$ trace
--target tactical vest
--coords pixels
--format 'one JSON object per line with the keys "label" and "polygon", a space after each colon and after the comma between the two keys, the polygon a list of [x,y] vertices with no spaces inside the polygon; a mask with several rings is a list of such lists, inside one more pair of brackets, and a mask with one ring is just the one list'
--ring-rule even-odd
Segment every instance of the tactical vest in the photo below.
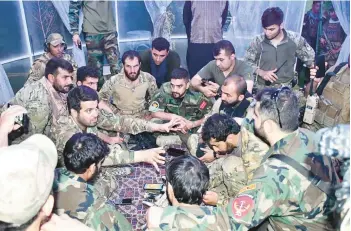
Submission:
{"label": "tactical vest", "polygon": [[324,127],[331,127],[337,124],[350,124],[350,72],[349,67],[346,65],[340,69],[340,71],[336,75],[332,77],[326,86],[320,98],[317,111],[316,110],[315,122],[316,122]]}

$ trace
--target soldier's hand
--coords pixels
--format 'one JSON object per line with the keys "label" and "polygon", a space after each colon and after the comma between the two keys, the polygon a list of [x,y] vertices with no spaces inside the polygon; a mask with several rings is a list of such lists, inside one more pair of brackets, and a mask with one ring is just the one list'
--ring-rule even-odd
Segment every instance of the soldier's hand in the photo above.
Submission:
{"label": "soldier's hand", "polygon": [[313,66],[311,67],[310,68],[310,79],[315,79],[316,77],[317,72],[319,69],[319,67],[317,66]]}
{"label": "soldier's hand", "polygon": [[21,116],[26,113],[27,113],[27,111],[24,107],[17,105],[13,105],[2,113],[0,119],[0,130],[1,130],[7,133],[7,134],[16,129],[20,128],[20,125],[16,124],[15,125],[15,120],[16,116]]}
{"label": "soldier's hand", "polygon": [[213,206],[217,204],[218,202],[218,194],[216,192],[210,191],[206,191],[205,195],[203,197],[203,202],[208,205],[213,205]]}
{"label": "soldier's hand", "polygon": [[74,45],[76,45],[78,47],[79,44],[81,44],[81,42],[80,38],[78,34],[74,34],[72,38]]}
{"label": "soldier's hand", "polygon": [[204,151],[205,154],[201,157],[199,158],[202,162],[209,163],[213,162],[215,159],[214,155],[214,151],[212,149],[208,148],[199,148],[203,151]]}
{"label": "soldier's hand", "polygon": [[[162,154],[166,153],[164,149],[160,147],[161,148],[156,148],[145,150],[135,152],[135,158],[136,162],[145,162],[151,164],[155,167],[156,171],[159,172],[159,169],[158,164],[164,164],[165,162],[165,157],[160,154]],[[136,160],[140,159],[140,161],[138,161]]]}
{"label": "soldier's hand", "polygon": [[75,230],[84,231],[93,231],[93,229],[92,229],[75,219],[70,218],[67,214],[64,214],[60,216],[53,214],[48,222],[44,223],[40,228],[40,231],[59,231],[63,230],[68,231],[77,231]]}
{"label": "soldier's hand", "polygon": [[209,86],[207,86],[203,88],[202,93],[208,98],[215,97],[217,93],[217,91],[213,91]]}
{"label": "soldier's hand", "polygon": [[268,71],[260,70],[259,69],[258,75],[259,73],[259,77],[260,75],[264,80],[269,81],[272,83],[274,83],[278,78],[276,74],[273,72],[275,72],[278,70],[276,69]]}
{"label": "soldier's hand", "polygon": [[124,139],[123,138],[119,136],[119,134],[115,137],[110,137],[108,143],[112,145],[113,144],[120,144],[124,142]]}
{"label": "soldier's hand", "polygon": [[171,118],[173,119],[167,123],[163,124],[160,124],[159,131],[160,132],[167,132],[167,133],[171,131],[179,131],[182,123],[183,118],[179,117],[181,118],[176,117],[175,118]]}
{"label": "soldier's hand", "polygon": [[220,86],[218,84],[211,81],[208,82],[208,86],[213,92],[217,92]]}

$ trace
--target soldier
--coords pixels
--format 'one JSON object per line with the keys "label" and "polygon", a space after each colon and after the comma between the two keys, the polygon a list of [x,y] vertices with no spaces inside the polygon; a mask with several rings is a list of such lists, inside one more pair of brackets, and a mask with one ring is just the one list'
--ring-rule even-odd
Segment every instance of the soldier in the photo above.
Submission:
{"label": "soldier", "polygon": [[[171,160],[166,169],[167,187],[167,194],[172,205],[166,209],[173,212],[181,208],[190,208],[193,210],[199,211],[199,205],[202,203],[203,197],[208,187],[210,175],[207,167],[195,157],[188,155],[184,155]],[[181,217],[178,223],[173,223],[172,217],[161,217],[164,209],[159,207],[151,207],[147,212],[146,218],[147,222],[147,227],[150,229],[158,227],[160,223],[167,224],[162,229],[170,230],[172,228],[175,230],[187,230],[190,228],[189,223],[183,222]],[[229,219],[218,220],[212,219],[208,216],[206,221],[206,230],[218,230],[218,226],[226,230],[230,230]],[[194,213],[193,217],[194,221],[199,217],[206,215],[206,209],[212,209],[209,207],[202,207],[203,211],[200,210],[200,213]]]}
{"label": "soldier", "polygon": [[[183,225],[190,224],[186,227],[195,230],[206,227],[207,216],[212,220],[220,221],[224,219],[230,219],[230,230],[246,230],[255,227],[273,230],[334,230],[327,217],[332,213],[331,208],[335,200],[331,190],[338,182],[338,177],[330,158],[321,155],[316,148],[314,133],[298,128],[298,103],[296,95],[289,89],[284,88],[276,90],[270,97],[264,97],[255,105],[253,117],[254,120],[246,124],[270,144],[270,148],[264,157],[259,168],[254,172],[254,176],[235,198],[231,199],[226,208],[201,209],[200,211],[184,208],[170,209],[166,208],[162,215],[162,219],[159,223],[159,229],[171,230],[181,217]],[[198,216],[192,215],[201,212],[209,215]]]}
{"label": "soldier", "polygon": [[[175,68],[171,75],[171,81],[163,84],[159,91],[153,96],[150,105],[149,110],[151,113],[151,117],[163,120],[164,121],[169,121],[173,119],[178,118],[182,121],[182,125],[176,128],[184,134],[190,134],[194,132],[196,128],[202,124],[204,117],[209,111],[212,106],[212,102],[201,93],[190,90],[189,74],[184,68]],[[186,144],[188,136],[180,135],[181,136],[162,137],[164,136],[158,137],[157,142],[159,146],[164,146],[170,144],[181,144],[182,139]]]}
{"label": "soldier", "polygon": [[29,124],[28,134],[21,135],[19,138],[12,141],[16,143],[20,142],[24,139],[31,135],[36,133],[50,135],[50,129],[53,123],[55,123],[61,114],[67,114],[67,104],[66,106],[67,94],[72,86],[72,77],[74,70],[71,64],[64,59],[52,58],[47,64],[45,70],[45,77],[31,84],[25,86],[17,92],[14,98],[10,100],[9,104],[20,105],[28,110]]}
{"label": "soldier", "polygon": [[53,188],[55,200],[55,212],[60,215],[64,213],[82,222],[95,230],[132,230],[131,226],[124,216],[118,212],[114,206],[108,203],[107,198],[97,193],[93,183],[94,178],[98,175],[102,164],[109,153],[109,148],[103,141],[93,134],[85,133],[77,133],[70,138],[67,143],[64,150],[64,156],[65,168],[60,168],[56,169]]}
{"label": "soldier", "polygon": [[99,93],[100,99],[108,103],[114,112],[123,115],[127,115],[132,117],[143,118],[148,114],[147,110],[150,98],[156,92],[157,88],[156,81],[154,77],[148,73],[140,71],[141,59],[137,51],[128,50],[122,55],[123,71],[117,75],[111,77],[103,86]]}
{"label": "soldier", "polygon": [[65,53],[67,46],[61,34],[55,33],[51,33],[47,38],[44,44],[44,51],[45,53],[35,60],[29,72],[29,74],[27,80],[24,85],[28,85],[32,83],[41,79],[45,74],[45,69],[46,65],[50,59],[54,57],[59,58],[61,58],[69,62],[70,62],[73,67],[74,71],[73,74],[74,84],[76,81],[76,72],[78,67],[74,60],[73,59],[69,54]]}
{"label": "soldier", "polygon": [[119,55],[116,26],[113,9],[114,9],[112,1],[70,1],[69,10],[68,14],[71,31],[73,35],[72,39],[74,44],[79,47],[81,43],[79,35],[79,12],[82,7],[84,17],[83,20],[83,29],[82,29],[86,45],[88,56],[88,65],[99,69],[99,88],[101,88],[104,82],[103,73],[103,65],[104,55],[107,58],[110,68],[111,75],[116,75],[120,70],[118,65]]}
{"label": "soldier", "polygon": [[177,52],[170,50],[170,43],[166,39],[162,37],[158,37],[152,41],[152,48],[149,50],[147,50],[140,54],[141,58],[141,70],[149,73],[155,77],[158,88],[164,83],[170,81],[172,71],[176,68],[180,68],[180,58]]}
{"label": "soldier", "polygon": [[0,230],[14,230],[37,231],[41,230],[41,225],[47,221],[51,214],[54,202],[54,198],[50,193],[52,189],[52,185],[54,180],[54,172],[57,161],[57,154],[55,146],[51,140],[43,135],[36,134],[19,144],[0,148],[0,179],[1,185],[0,196],[1,200],[0,207]]}
{"label": "soldier", "polygon": [[258,90],[268,87],[273,87],[278,88],[282,86],[296,87],[295,95],[297,93],[301,106],[305,106],[305,100],[302,93],[299,90],[294,72],[294,68],[296,57],[300,59],[308,68],[313,68],[313,64],[315,56],[315,52],[303,37],[294,32],[285,30],[283,27],[284,12],[278,7],[273,7],[265,10],[261,19],[264,33],[255,37],[247,50],[245,57],[245,61],[254,68],[254,72],[257,76],[255,81],[256,86]]}
{"label": "soldier", "polygon": [[320,39],[321,48],[325,53],[325,58],[328,63],[328,67],[334,66],[338,58],[344,39],[345,41],[346,35],[340,23],[337,15],[331,3],[329,8],[329,10],[328,8],[330,18],[329,18],[327,22],[324,23],[323,28],[323,33]]}
{"label": "soldier", "polygon": [[[88,66],[83,66],[77,69],[77,86],[86,86],[91,88],[95,90],[96,91],[98,90],[98,86],[99,74],[97,68],[92,67]],[[99,104],[99,109],[105,110],[106,112],[113,113],[112,109],[110,108],[106,102],[102,101],[100,101]]]}
{"label": "soldier", "polygon": [[311,47],[316,51],[316,46],[318,30],[318,26],[321,19],[322,20],[320,13],[321,9],[321,1],[313,1],[312,5],[312,9],[307,12],[304,16],[303,26],[302,31],[302,35],[306,40]]}
{"label": "soldier", "polygon": [[221,40],[215,44],[213,51],[213,55],[215,60],[211,61],[205,66],[192,78],[191,83],[192,87],[196,90],[200,91],[207,97],[212,97],[216,96],[220,86],[222,85],[226,77],[236,74],[240,76],[244,77],[247,82],[248,87],[248,91],[251,92],[253,85],[253,80],[252,75],[253,71],[251,67],[244,62],[235,58],[235,50],[231,42],[226,40]]}
{"label": "soldier", "polygon": [[[125,150],[118,144],[120,140],[114,137],[110,137],[98,131],[97,125],[99,122],[98,101],[98,94],[89,87],[81,86],[71,90],[68,96],[68,110],[71,116],[64,116],[60,117],[56,125],[52,128],[51,132],[59,154],[60,160],[62,160],[62,152],[67,141],[76,133],[82,132],[94,134],[104,139],[110,144],[111,153],[106,159],[103,164],[105,166],[124,164],[144,161],[154,165],[157,170],[157,163],[163,163],[163,157],[158,155],[163,152],[161,149],[154,149],[134,152],[132,151]],[[149,131],[162,131],[167,132],[168,129],[174,125],[172,120],[170,123],[161,125],[151,124],[146,122],[142,123],[135,119],[121,119],[115,126],[117,131],[128,132],[136,132],[145,129],[149,129]],[[104,119],[109,119],[105,115]]]}

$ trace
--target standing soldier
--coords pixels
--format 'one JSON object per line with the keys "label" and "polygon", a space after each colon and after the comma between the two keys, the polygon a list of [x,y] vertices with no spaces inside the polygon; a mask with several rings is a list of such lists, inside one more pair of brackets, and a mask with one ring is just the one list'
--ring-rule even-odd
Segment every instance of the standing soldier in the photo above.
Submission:
{"label": "standing soldier", "polygon": [[111,76],[116,74],[120,71],[117,64],[119,57],[119,53],[115,19],[114,17],[112,1],[71,1],[69,8],[69,19],[72,35],[73,33],[73,42],[78,48],[81,44],[79,33],[79,10],[82,8],[84,16],[83,23],[83,33],[86,44],[88,56],[88,65],[99,68],[99,88],[103,85],[104,81],[103,76],[103,62],[105,55],[110,66]]}

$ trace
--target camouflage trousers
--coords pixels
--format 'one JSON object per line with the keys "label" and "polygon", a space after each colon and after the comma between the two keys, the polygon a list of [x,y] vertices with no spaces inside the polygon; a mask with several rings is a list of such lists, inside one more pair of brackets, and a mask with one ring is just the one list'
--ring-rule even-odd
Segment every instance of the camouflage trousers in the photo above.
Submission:
{"label": "camouflage trousers", "polygon": [[218,200],[217,205],[224,206],[229,202],[229,199],[234,197],[238,194],[239,190],[246,186],[247,182],[247,177],[244,165],[242,158],[237,156],[232,155],[228,155],[217,159],[210,163],[206,164],[209,170],[210,176],[209,189],[207,190],[216,192],[218,195]]}
{"label": "camouflage trousers", "polygon": [[99,72],[99,88],[101,88],[104,82],[103,73],[103,69],[104,55],[106,57],[110,66],[111,75],[118,74],[121,68],[118,63],[119,59],[119,51],[117,37],[117,32],[114,32],[106,34],[93,34],[85,33],[84,35],[87,49],[88,57],[88,65],[94,67],[98,68]]}

